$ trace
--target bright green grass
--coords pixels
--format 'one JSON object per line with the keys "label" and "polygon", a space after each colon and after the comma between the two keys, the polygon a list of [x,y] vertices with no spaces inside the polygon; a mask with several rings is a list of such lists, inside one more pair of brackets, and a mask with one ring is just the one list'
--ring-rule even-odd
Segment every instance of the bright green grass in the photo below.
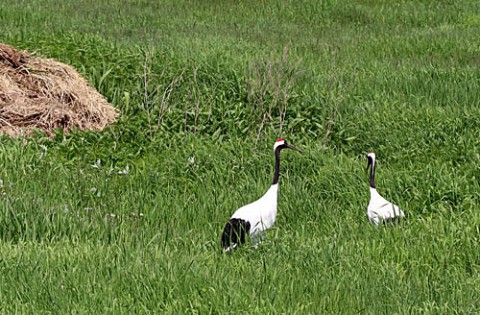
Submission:
{"label": "bright green grass", "polygon": [[[0,196],[0,309],[2,313],[65,313],[258,314],[477,314],[480,310],[478,299],[479,263],[480,93],[479,48],[480,8],[475,1],[230,1],[226,2],[160,1],[8,1],[0,0],[0,41],[72,64],[123,113],[118,122],[101,133],[77,132],[51,141],[40,135],[26,141],[2,138],[0,153],[0,175],[5,193]],[[272,144],[279,134],[279,114],[284,95],[288,96],[282,135],[306,152],[283,152],[278,221],[258,250],[247,246],[231,255],[220,254],[219,239],[223,225],[236,208],[259,197],[270,185],[273,168]],[[405,209],[409,220],[399,227],[374,229],[367,221],[368,186],[365,152],[373,148],[378,156],[377,185],[381,193]],[[326,148],[323,139],[331,125]],[[267,118],[259,133],[261,117]]]}

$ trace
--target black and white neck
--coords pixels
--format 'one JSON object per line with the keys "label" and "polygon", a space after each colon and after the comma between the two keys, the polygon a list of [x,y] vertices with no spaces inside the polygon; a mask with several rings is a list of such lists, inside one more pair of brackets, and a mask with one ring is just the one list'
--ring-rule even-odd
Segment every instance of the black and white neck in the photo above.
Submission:
{"label": "black and white neck", "polygon": [[369,151],[367,155],[368,162],[367,166],[367,170],[370,166],[370,188],[372,189],[376,189],[375,182],[375,153],[371,151]]}
{"label": "black and white neck", "polygon": [[272,185],[277,185],[279,181],[280,167],[280,154],[282,149],[287,148],[292,149],[299,152],[303,152],[302,151],[295,147],[289,144],[282,138],[281,138],[276,141],[274,145],[275,159],[275,167]]}
{"label": "black and white neck", "polygon": [[278,140],[275,144],[274,148],[275,156],[275,166],[273,180],[272,185],[274,185],[278,184],[279,180],[280,166],[280,155],[282,148],[282,146],[276,144],[279,142]]}

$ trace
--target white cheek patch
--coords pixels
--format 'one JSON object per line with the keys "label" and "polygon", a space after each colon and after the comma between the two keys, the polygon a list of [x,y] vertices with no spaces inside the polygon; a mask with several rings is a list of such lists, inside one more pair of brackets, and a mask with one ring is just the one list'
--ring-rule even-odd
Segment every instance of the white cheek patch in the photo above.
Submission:
{"label": "white cheek patch", "polygon": [[286,142],[283,140],[279,141],[276,141],[274,145],[274,151],[275,151],[277,147],[282,145]]}

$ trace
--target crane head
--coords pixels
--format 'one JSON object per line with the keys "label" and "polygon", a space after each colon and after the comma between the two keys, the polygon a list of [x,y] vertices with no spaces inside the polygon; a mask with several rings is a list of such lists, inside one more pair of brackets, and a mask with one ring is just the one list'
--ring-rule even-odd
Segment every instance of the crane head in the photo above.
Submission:
{"label": "crane head", "polygon": [[297,148],[292,145],[288,144],[285,139],[281,138],[280,138],[275,142],[274,147],[274,151],[276,151],[278,147],[279,150],[286,148],[288,148],[299,152],[303,152],[301,150]]}

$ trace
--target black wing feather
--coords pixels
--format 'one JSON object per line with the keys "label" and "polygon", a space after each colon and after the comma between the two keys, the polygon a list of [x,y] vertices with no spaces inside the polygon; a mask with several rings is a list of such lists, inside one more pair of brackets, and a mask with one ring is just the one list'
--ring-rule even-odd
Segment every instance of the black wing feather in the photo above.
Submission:
{"label": "black wing feather", "polygon": [[246,236],[249,232],[251,227],[250,222],[244,220],[242,219],[234,218],[229,220],[225,226],[222,236],[221,243],[224,250],[233,246],[236,245],[238,246],[245,243]]}

